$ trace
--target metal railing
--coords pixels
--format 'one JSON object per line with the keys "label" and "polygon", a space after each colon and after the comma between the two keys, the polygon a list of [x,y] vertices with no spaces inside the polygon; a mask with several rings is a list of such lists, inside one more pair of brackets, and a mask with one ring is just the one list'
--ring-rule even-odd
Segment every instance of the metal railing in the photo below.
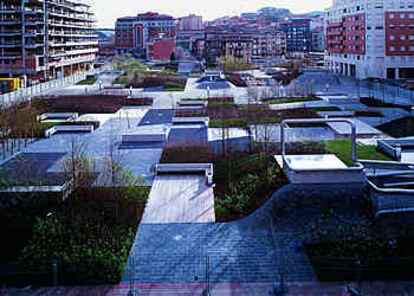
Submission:
{"label": "metal railing", "polygon": [[414,105],[414,91],[398,86],[385,83],[375,82],[368,82],[368,96],[375,98],[387,103],[392,103],[401,105],[412,106]]}
{"label": "metal railing", "polygon": [[22,88],[12,92],[0,95],[0,107],[6,107],[18,103],[26,101],[30,101],[34,96],[38,96],[52,90],[65,87],[78,82],[85,79],[89,75],[99,74],[100,72],[110,70],[110,66],[105,67],[84,72],[80,72],[70,76],[60,78],[26,88]]}

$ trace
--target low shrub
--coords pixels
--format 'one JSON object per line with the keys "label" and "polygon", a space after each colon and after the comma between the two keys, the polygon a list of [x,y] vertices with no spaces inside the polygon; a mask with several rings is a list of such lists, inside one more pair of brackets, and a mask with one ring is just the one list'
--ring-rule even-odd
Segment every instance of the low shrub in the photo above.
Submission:
{"label": "low shrub", "polygon": [[59,280],[61,284],[99,284],[118,283],[121,278],[135,235],[138,224],[144,210],[149,191],[146,187],[117,189],[107,188],[91,188],[79,190],[63,204],[56,208],[51,217],[38,217],[34,225],[34,229],[29,242],[22,251],[19,260],[29,268],[49,268],[54,261],[58,262],[59,274]]}

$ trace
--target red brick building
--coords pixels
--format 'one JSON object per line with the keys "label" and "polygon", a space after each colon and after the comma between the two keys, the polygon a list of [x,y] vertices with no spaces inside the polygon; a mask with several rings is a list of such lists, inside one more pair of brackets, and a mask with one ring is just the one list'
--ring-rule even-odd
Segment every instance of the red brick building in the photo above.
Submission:
{"label": "red brick building", "polygon": [[151,46],[150,50],[151,54],[151,60],[162,61],[169,61],[173,55],[175,51],[176,45],[175,46],[175,41],[170,39],[159,39],[161,40],[156,40]]}
{"label": "red brick building", "polygon": [[152,12],[148,12],[143,14],[139,14],[135,17],[124,17],[117,20],[116,25],[116,40],[115,45],[119,53],[130,52],[138,56],[149,59],[153,57],[152,49],[155,48],[159,51],[156,55],[161,54],[157,44],[154,48],[154,43],[160,40],[170,40],[165,44],[170,44],[171,40],[175,43],[177,21],[171,16]]}

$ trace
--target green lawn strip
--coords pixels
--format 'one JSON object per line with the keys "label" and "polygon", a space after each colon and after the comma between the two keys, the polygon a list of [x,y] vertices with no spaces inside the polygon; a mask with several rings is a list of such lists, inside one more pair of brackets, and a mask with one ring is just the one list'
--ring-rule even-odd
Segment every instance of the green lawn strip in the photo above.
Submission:
{"label": "green lawn strip", "polygon": [[278,117],[274,117],[272,118],[258,118],[258,119],[254,121],[250,121],[244,118],[240,118],[220,119],[210,119],[209,127],[212,128],[228,128],[247,127],[248,125],[255,124],[276,124],[281,123],[282,119]]}
{"label": "green lawn strip", "polygon": [[203,101],[206,99],[202,98],[183,98],[179,100],[183,101]]}
{"label": "green lawn strip", "polygon": [[[351,166],[353,165],[352,156],[352,148],[350,140],[334,140],[332,141],[324,141],[327,152],[335,155],[343,161],[346,165]],[[376,146],[361,145],[357,145],[357,158],[360,159],[373,160],[388,161],[393,160],[377,150]]]}
{"label": "green lawn strip", "polygon": [[184,91],[184,88],[178,87],[166,87],[168,88],[164,88],[163,91],[166,92],[173,92]]}
{"label": "green lawn strip", "polygon": [[247,121],[246,119],[240,118],[232,118],[228,119],[210,119],[209,123],[209,127],[212,128],[229,128],[242,127],[246,127],[248,122]]}
{"label": "green lawn strip", "polygon": [[76,84],[78,85],[92,85],[96,83],[97,82],[97,78],[92,78],[90,79],[86,79],[81,81]]}
{"label": "green lawn strip", "polygon": [[265,103],[270,104],[283,104],[292,103],[307,102],[316,101],[320,101],[320,99],[315,97],[303,97],[299,98],[284,98],[274,99],[267,101],[265,101]]}
{"label": "green lawn strip", "polygon": [[209,101],[208,103],[208,107],[218,107],[222,106],[235,105],[235,103],[234,102],[224,101]]}

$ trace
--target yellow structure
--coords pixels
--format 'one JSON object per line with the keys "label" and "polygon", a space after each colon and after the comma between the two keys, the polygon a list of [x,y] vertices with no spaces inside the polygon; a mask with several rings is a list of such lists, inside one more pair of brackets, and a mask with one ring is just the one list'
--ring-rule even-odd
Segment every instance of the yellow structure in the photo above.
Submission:
{"label": "yellow structure", "polygon": [[8,82],[9,89],[7,90],[11,91],[14,91],[20,88],[21,86],[21,79],[19,78],[0,78],[0,83],[4,81],[7,82]]}

